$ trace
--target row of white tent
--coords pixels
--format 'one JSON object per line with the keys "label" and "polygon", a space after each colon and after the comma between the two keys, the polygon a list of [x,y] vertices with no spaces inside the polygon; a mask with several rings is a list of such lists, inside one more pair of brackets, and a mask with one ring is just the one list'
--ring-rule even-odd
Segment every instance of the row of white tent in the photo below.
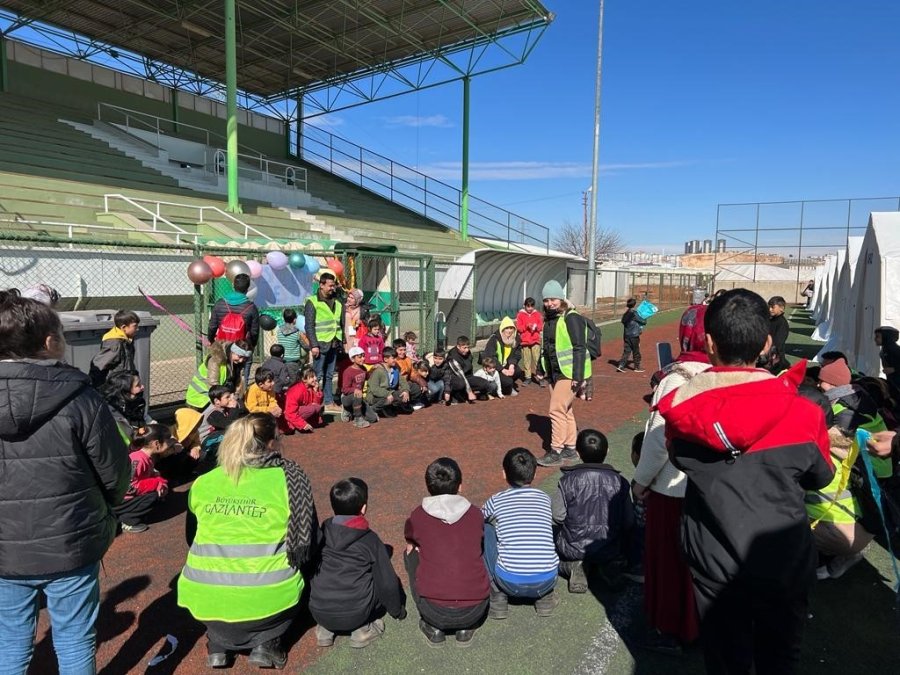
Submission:
{"label": "row of white tent", "polygon": [[815,280],[815,288],[811,303],[812,317],[817,323],[812,339],[825,343],[819,354],[829,351],[841,351],[846,355],[852,367],[869,375],[881,375],[879,351],[873,340],[874,329],[885,325],[900,328],[900,212],[872,212],[865,236],[850,236],[846,248],[826,257],[826,263],[819,268]]}

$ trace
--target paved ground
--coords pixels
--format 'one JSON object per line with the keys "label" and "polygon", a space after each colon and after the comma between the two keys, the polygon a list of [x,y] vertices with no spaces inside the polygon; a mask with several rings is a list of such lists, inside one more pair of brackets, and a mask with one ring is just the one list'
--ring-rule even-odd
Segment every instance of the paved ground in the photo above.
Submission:
{"label": "paved ground", "polygon": [[[288,671],[409,673],[414,672],[518,673],[690,673],[703,672],[696,652],[678,660],[642,653],[633,645],[642,628],[639,585],[614,595],[597,588],[583,596],[568,596],[562,583],[562,603],[553,617],[540,620],[529,606],[514,606],[508,621],[486,623],[467,651],[450,644],[441,649],[429,649],[416,628],[417,615],[410,603],[410,617],[402,623],[388,618],[385,638],[364,650],[351,650],[345,638],[326,650],[316,649],[309,619],[300,619],[292,632]],[[369,520],[384,541],[401,551],[403,521],[424,494],[423,469],[434,458],[446,454],[459,460],[464,474],[463,493],[477,505],[503,486],[500,461],[507,449],[521,445],[540,453],[548,435],[547,392],[530,386],[519,397],[467,406],[433,408],[357,431],[341,423],[286,441],[285,453],[304,467],[311,477],[321,518],[328,515],[327,489],[338,478],[354,475],[366,480],[370,487]],[[102,606],[99,624],[98,664],[101,673],[205,673],[205,643],[202,627],[176,605],[172,585],[184,560],[183,516],[187,485],[174,490],[160,519],[144,534],[119,536],[104,561]],[[880,575],[889,565],[884,550],[873,545],[869,563],[858,566],[841,581],[819,585],[804,654],[805,672],[861,672],[899,662],[896,615],[891,611],[893,596]],[[575,411],[581,427],[593,426],[607,432],[611,441],[610,461],[630,477],[629,441],[644,423],[649,374],[617,373],[606,359],[620,355],[620,327],[615,324],[605,328],[604,356],[596,362],[596,398],[590,403],[579,402]],[[649,367],[656,360],[649,356],[655,341],[674,341],[678,311],[654,318],[643,339]],[[56,672],[45,621],[41,620],[36,657],[30,672],[41,675]],[[178,639],[178,647],[162,663],[148,668],[148,660],[166,647],[167,634]],[[540,468],[541,488],[554,490],[558,472]],[[232,672],[254,672],[241,657]],[[401,573],[398,555],[394,565]]]}

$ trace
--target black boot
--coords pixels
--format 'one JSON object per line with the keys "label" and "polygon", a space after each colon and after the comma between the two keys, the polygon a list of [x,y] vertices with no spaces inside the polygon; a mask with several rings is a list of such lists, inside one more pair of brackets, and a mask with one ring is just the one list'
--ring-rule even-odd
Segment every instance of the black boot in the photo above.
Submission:
{"label": "black boot", "polygon": [[249,656],[249,661],[251,664],[261,668],[272,668],[280,670],[285,667],[287,660],[287,656],[280,646],[280,637],[266,642],[254,647]]}

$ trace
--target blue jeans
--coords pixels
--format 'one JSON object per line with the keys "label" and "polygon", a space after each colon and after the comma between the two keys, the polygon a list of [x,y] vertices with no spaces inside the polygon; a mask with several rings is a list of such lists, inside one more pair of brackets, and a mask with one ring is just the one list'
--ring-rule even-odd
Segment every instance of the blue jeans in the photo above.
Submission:
{"label": "blue jeans", "polygon": [[484,524],[484,559],[492,584],[511,597],[530,598],[540,598],[549,593],[555,588],[557,574],[553,574],[549,579],[530,583],[512,583],[499,577],[496,572],[498,556],[498,542],[495,526],[489,523]]}
{"label": "blue jeans", "polygon": [[52,641],[57,657],[60,673],[67,675],[93,675],[95,671],[95,625],[99,609],[99,562],[66,573],[32,577],[0,577],[0,675],[25,675],[32,656],[39,605],[39,595],[42,591],[46,598],[52,631]]}
{"label": "blue jeans", "polygon": [[323,393],[323,404],[326,406],[334,404],[333,386],[333,382],[338,351],[336,347],[332,347],[326,351],[320,351],[319,355],[314,361],[313,365]]}
{"label": "blue jeans", "polygon": [[444,392],[444,382],[441,380],[435,381],[427,380],[428,394],[428,400],[431,402],[440,401]]}

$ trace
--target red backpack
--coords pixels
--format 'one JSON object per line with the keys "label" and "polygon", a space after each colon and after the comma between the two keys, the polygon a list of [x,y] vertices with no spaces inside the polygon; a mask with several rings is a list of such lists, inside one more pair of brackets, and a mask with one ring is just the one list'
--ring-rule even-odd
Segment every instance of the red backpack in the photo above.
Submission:
{"label": "red backpack", "polygon": [[232,342],[246,339],[247,335],[247,328],[245,319],[242,313],[232,311],[229,305],[229,311],[218,326],[215,336],[215,341],[227,341]]}
{"label": "red backpack", "polygon": [[705,352],[706,347],[704,318],[707,309],[707,305],[695,305],[689,307],[682,316],[679,328],[679,345],[682,352]]}

